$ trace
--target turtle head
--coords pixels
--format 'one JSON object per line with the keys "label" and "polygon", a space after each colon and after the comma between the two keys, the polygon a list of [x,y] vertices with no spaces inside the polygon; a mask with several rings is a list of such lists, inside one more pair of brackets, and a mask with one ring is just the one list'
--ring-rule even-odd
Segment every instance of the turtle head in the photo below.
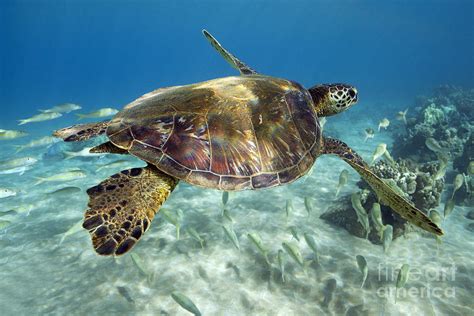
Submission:
{"label": "turtle head", "polygon": [[358,95],[357,90],[355,87],[345,84],[337,83],[335,84],[328,84],[316,85],[308,90],[312,97],[318,116],[330,116],[346,110],[358,101]]}

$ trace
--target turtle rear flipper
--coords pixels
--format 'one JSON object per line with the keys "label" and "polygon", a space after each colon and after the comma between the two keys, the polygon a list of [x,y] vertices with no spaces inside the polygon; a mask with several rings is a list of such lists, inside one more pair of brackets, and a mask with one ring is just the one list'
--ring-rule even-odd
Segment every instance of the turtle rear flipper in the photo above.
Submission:
{"label": "turtle rear flipper", "polygon": [[90,139],[90,138],[98,136],[105,133],[107,128],[109,124],[109,121],[103,121],[103,122],[80,124],[75,125],[58,130],[53,133],[53,136],[60,138],[67,142],[78,141],[82,141]]}
{"label": "turtle rear flipper", "polygon": [[333,154],[337,155],[353,167],[375,192],[383,204],[388,205],[391,209],[397,213],[403,218],[413,224],[427,231],[437,235],[443,235],[442,230],[423,213],[418,209],[412,205],[404,198],[398,194],[389,186],[371,171],[369,167],[358,154],[353,151],[348,145],[341,141],[329,138],[324,138],[324,154]]}
{"label": "turtle rear flipper", "polygon": [[238,70],[242,75],[246,75],[257,74],[257,72],[248,66],[224,48],[207,30],[203,30],[202,32],[206,38],[210,43],[220,54],[232,67]]}
{"label": "turtle rear flipper", "polygon": [[154,166],[148,165],[147,167],[124,170],[114,175],[95,186],[87,190],[89,197],[88,210],[86,210],[83,226],[91,234],[93,246],[96,252],[101,255],[122,255],[133,247],[148,228],[156,213],[177,184],[178,180],[160,171]]}

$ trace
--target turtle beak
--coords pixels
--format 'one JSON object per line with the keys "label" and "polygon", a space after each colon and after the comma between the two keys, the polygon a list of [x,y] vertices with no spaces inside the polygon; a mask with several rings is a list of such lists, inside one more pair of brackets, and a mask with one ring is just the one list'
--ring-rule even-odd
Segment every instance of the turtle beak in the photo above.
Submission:
{"label": "turtle beak", "polygon": [[358,99],[358,92],[356,88],[352,87],[349,91],[349,95],[351,96],[352,100],[352,104],[353,104],[357,103]]}

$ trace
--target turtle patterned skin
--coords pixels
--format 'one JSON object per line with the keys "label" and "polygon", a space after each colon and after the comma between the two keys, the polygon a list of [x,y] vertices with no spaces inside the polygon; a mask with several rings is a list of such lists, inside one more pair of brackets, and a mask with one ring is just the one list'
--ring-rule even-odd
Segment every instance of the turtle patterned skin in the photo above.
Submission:
{"label": "turtle patterned skin", "polygon": [[307,90],[300,85],[291,81],[262,75],[248,75],[250,76],[228,77],[190,85],[159,89],[143,96],[128,105],[113,118],[107,129],[107,135],[113,144],[159,168],[163,172],[194,185],[228,191],[271,187],[292,182],[307,172],[321,152],[323,143],[320,126],[311,96]]}

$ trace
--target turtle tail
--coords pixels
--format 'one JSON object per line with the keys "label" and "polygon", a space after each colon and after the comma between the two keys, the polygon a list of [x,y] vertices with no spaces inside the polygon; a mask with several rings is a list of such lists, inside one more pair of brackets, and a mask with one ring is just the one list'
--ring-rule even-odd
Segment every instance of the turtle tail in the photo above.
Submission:
{"label": "turtle tail", "polygon": [[84,124],[79,124],[68,127],[58,130],[53,133],[53,136],[60,138],[67,142],[76,141],[82,141],[90,139],[90,138],[98,136],[105,133],[107,128],[109,124],[109,121],[105,121],[101,122]]}
{"label": "turtle tail", "polygon": [[443,235],[443,231],[422,212],[414,206],[407,200],[396,192],[380,178],[371,171],[369,167],[359,155],[355,152],[345,143],[336,139],[326,138],[325,137],[324,144],[323,154],[333,154],[338,156],[341,158],[357,171],[361,177],[365,180],[374,191],[382,203],[388,206],[406,220],[411,223],[427,231],[439,236]]}

